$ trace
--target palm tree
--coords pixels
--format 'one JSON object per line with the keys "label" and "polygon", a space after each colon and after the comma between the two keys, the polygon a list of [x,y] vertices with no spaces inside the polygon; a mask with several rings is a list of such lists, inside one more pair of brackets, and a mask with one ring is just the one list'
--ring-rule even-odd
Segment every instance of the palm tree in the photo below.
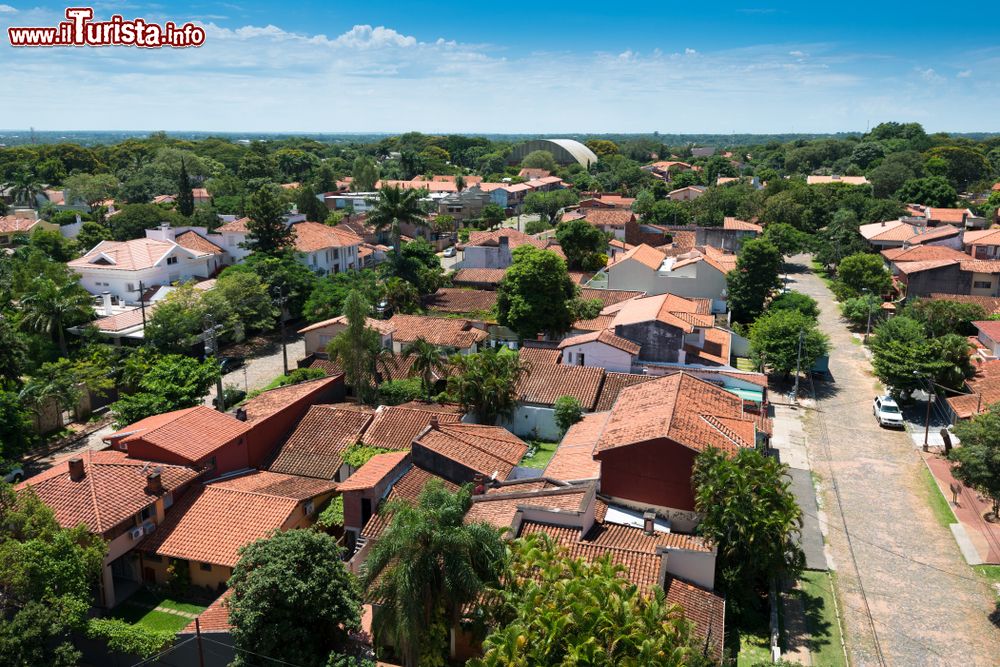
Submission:
{"label": "palm tree", "polygon": [[422,225],[426,223],[425,217],[420,205],[421,191],[412,189],[405,190],[397,186],[385,186],[379,192],[379,198],[373,210],[369,214],[367,220],[379,233],[389,228],[392,238],[394,251],[397,257],[401,251],[400,240],[400,224]]}
{"label": "palm tree", "polygon": [[405,357],[414,357],[410,371],[411,375],[419,375],[421,382],[421,387],[423,398],[430,398],[435,373],[444,373],[447,363],[438,348],[421,337],[409,344],[402,352]]}
{"label": "palm tree", "polygon": [[364,567],[362,578],[368,599],[384,601],[376,610],[373,620],[374,631],[391,642],[408,667],[413,667],[434,653],[447,651],[447,630],[459,620],[460,609],[477,598],[487,585],[496,584],[503,570],[505,549],[498,530],[484,523],[464,524],[464,517],[471,504],[471,491],[468,484],[456,493],[448,492],[439,480],[433,480],[424,488],[415,506],[404,500],[391,502],[381,510],[392,517],[387,529],[374,545]]}
{"label": "palm tree", "polygon": [[466,187],[466,181],[462,175],[458,175],[455,179],[456,188],[458,192],[462,192]]}
{"label": "palm tree", "polygon": [[466,412],[473,412],[478,424],[495,424],[499,417],[510,417],[516,407],[519,395],[519,383],[530,375],[531,367],[517,354],[503,348],[499,352],[490,348],[475,354],[453,356],[451,361],[455,372],[448,378],[448,391],[462,406]]}
{"label": "palm tree", "polygon": [[57,339],[62,356],[68,356],[68,348],[66,343],[65,328],[92,319],[94,315],[92,296],[76,282],[67,282],[60,285],[50,279],[42,279],[33,292],[28,293],[21,301],[24,316],[22,322],[29,329],[42,333],[47,333]]}
{"label": "palm tree", "polygon": [[27,169],[21,169],[16,172],[11,180],[5,183],[5,187],[10,188],[10,193],[15,202],[29,206],[34,206],[36,194],[42,190],[42,185],[33,172]]}

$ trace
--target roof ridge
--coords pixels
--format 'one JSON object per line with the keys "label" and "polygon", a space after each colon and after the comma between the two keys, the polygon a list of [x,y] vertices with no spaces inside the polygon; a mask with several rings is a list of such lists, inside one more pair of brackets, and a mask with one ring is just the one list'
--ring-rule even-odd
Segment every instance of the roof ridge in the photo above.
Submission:
{"label": "roof ridge", "polygon": [[[217,484],[240,478],[238,477],[231,477],[233,478],[210,480],[203,483],[203,487],[206,491],[210,488],[220,491],[237,494],[245,494],[259,497],[283,499],[291,501],[298,505],[299,501],[294,498],[287,496],[259,491],[246,489],[236,489],[219,486]],[[275,475],[281,475],[285,477],[296,477],[285,473],[281,473],[270,471],[265,471]],[[262,472],[258,470],[256,472]]]}
{"label": "roof ridge", "polygon": [[740,447],[749,447],[752,445],[746,442],[731,428],[721,421],[723,419],[732,419],[709,414],[698,413],[700,417],[736,445]]}
{"label": "roof ridge", "polygon": [[89,474],[85,473],[84,478],[88,485],[93,506],[97,527],[102,533],[104,530],[103,522],[100,511],[95,488],[93,482],[94,468],[92,462],[93,450],[87,450],[87,462],[85,465],[90,468]]}

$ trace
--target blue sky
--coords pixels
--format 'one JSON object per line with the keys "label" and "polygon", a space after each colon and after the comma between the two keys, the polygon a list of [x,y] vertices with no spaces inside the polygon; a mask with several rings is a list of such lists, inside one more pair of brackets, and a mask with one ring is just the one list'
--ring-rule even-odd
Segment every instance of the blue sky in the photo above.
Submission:
{"label": "blue sky", "polygon": [[0,114],[2,128],[329,132],[642,132],[685,133],[857,131],[884,120],[919,121],[930,131],[1000,131],[1000,45],[990,32],[1000,16],[1000,3],[962,3],[840,2],[586,2],[300,2],[293,5],[261,2],[95,3],[98,19],[116,13],[156,21],[196,21],[206,26],[207,42],[199,49],[72,48],[12,49],[6,41],[6,26],[55,25],[66,6],[0,0],[0,66],[8,96]]}

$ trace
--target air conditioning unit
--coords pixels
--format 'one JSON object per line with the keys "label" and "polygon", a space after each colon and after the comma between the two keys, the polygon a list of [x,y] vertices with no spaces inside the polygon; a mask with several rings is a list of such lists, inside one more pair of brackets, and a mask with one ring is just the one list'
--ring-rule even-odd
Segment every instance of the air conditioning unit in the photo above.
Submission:
{"label": "air conditioning unit", "polygon": [[313,501],[309,500],[305,505],[305,511],[306,515],[312,515],[314,512],[314,505]]}
{"label": "air conditioning unit", "polygon": [[143,523],[142,529],[144,534],[148,535],[155,531],[157,525],[151,521],[147,521]]}
{"label": "air conditioning unit", "polygon": [[144,534],[143,528],[138,526],[131,529],[129,533],[132,541],[136,541],[142,538]]}

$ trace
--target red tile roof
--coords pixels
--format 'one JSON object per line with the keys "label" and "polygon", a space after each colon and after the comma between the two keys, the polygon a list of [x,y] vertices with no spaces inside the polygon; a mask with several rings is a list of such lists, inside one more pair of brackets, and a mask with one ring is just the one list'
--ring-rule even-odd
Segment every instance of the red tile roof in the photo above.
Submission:
{"label": "red tile roof", "polygon": [[[147,238],[141,238],[122,242],[106,240],[101,242],[83,256],[67,262],[67,266],[75,268],[99,268],[103,270],[137,271],[154,267],[172,250],[177,247],[174,243]],[[201,251],[188,251],[200,256],[207,255]]]}
{"label": "red tile roof", "polygon": [[165,450],[192,462],[198,462],[228,443],[245,435],[251,429],[248,424],[230,415],[221,413],[202,405],[148,417],[102,438],[116,446],[129,444],[141,441]]}
{"label": "red tile roof", "polygon": [[595,342],[599,342],[627,353],[632,356],[637,356],[641,348],[639,345],[627,339],[618,336],[608,330],[602,330],[574,336],[566,338],[559,343],[559,349]]}
{"label": "red tile roof", "polygon": [[472,232],[466,247],[475,246],[488,246],[495,247],[499,245],[499,238],[506,237],[511,250],[522,245],[531,245],[540,249],[545,249],[548,245],[548,241],[540,239],[535,236],[526,234],[515,229],[505,228],[500,230],[488,231],[482,231]]}
{"label": "red tile roof", "polygon": [[409,343],[421,338],[436,346],[465,349],[488,338],[489,334],[485,331],[473,327],[469,320],[449,318],[396,314],[388,322],[396,329],[393,336],[394,342]]}
{"label": "red tile roof", "polygon": [[594,225],[600,227],[605,227],[617,229],[624,229],[629,222],[635,219],[635,215],[631,210],[611,208],[607,209],[601,208],[586,208],[581,210],[585,215],[585,220]]}
{"label": "red tile roof", "polygon": [[582,287],[581,290],[581,299],[586,300],[591,300],[596,299],[601,301],[603,307],[607,307],[631,299],[643,296],[644,292],[625,290],[599,289]]}
{"label": "red tile roof", "polygon": [[[461,420],[462,410],[456,406],[438,406],[429,409],[417,404],[381,407],[361,438],[364,444],[388,449],[408,451],[413,440],[426,428],[430,425],[432,418],[436,417],[440,423],[456,423]],[[444,409],[434,409],[440,407]]]}
{"label": "red tile roof", "polygon": [[744,416],[741,399],[722,388],[683,372],[679,372],[659,379],[625,388],[621,392],[595,451],[597,455],[605,451],[655,439],[666,438],[698,452],[712,446],[732,454],[739,449],[754,446],[753,419]]}
{"label": "red tile roof", "polygon": [[947,223],[953,223],[964,224],[967,217],[974,217],[972,211],[967,208],[947,208],[929,207],[929,211],[928,220]]}
{"label": "red tile roof", "polygon": [[350,476],[347,481],[338,484],[338,491],[342,492],[368,489],[372,488],[380,482],[400,464],[409,459],[410,453],[409,450],[375,455]]}
{"label": "red tile roof", "polygon": [[[112,333],[126,330],[132,328],[143,326],[143,314],[141,308],[135,308],[130,310],[99,318],[92,323],[95,326],[101,331]],[[147,321],[158,302],[154,302],[146,305],[145,310],[145,316]]]}
{"label": "red tile roof", "polygon": [[960,303],[972,303],[980,305],[986,311],[987,315],[996,315],[1000,314],[1000,297],[991,297],[967,295],[958,295],[938,293],[932,293],[929,298],[935,300],[945,300],[954,301]]}
{"label": "red tile roof", "polygon": [[986,321],[975,321],[971,324],[978,329],[980,333],[985,335],[995,342],[1000,342],[1000,321],[995,321],[990,320]]}
{"label": "red tile roof", "polygon": [[428,310],[452,313],[490,312],[495,309],[498,297],[497,292],[493,291],[452,288],[439,288],[435,294],[424,297],[424,305]]}
{"label": "red tile roof", "polygon": [[[377,371],[384,376],[383,380],[394,380],[405,379],[412,376],[410,372],[415,357],[393,354],[387,356],[386,360],[378,364]],[[328,359],[319,358],[314,355],[310,356],[300,362],[301,367],[322,369],[329,375],[340,375],[344,373],[344,369],[337,363]]]}
{"label": "red tile roof", "polygon": [[724,219],[723,230],[752,231],[762,233],[763,231],[763,227],[759,225],[732,217],[726,217]]}
{"label": "red tile roof", "polygon": [[954,396],[946,399],[960,419],[970,418],[979,412],[985,412],[993,405],[1000,402],[1000,360],[990,360],[977,365],[975,375],[967,380],[967,387],[973,393],[968,395]]}
{"label": "red tile roof", "polygon": [[978,260],[971,259],[960,262],[960,267],[962,271],[970,272],[995,274],[1000,273],[1000,260]]}
{"label": "red tile roof", "polygon": [[473,503],[465,517],[465,524],[484,522],[498,528],[511,529],[516,513],[523,508],[539,508],[568,512],[581,512],[585,510],[587,501],[593,498],[593,485],[532,489],[526,489],[521,485],[515,485],[509,488],[502,488],[490,493],[473,497]]}
{"label": "red tile roof", "polygon": [[604,380],[597,403],[595,407],[595,411],[609,411],[613,406],[623,388],[650,381],[657,380],[655,376],[642,375],[629,373],[610,372],[606,372]]}
{"label": "red tile roof", "polygon": [[627,260],[633,260],[653,270],[658,270],[666,258],[665,254],[657,249],[645,244],[640,244],[618,257],[612,265],[619,264]]}
{"label": "red tile roof", "polygon": [[[453,492],[458,490],[458,485],[419,467],[413,466],[395,483],[386,498],[386,502],[403,500],[414,503],[428,482],[435,479],[440,481],[446,490]],[[391,517],[382,510],[372,515],[361,531],[361,536],[370,539],[377,539],[388,526]]]}
{"label": "red tile roof", "polygon": [[[43,503],[52,509],[59,524],[67,529],[84,523],[90,532],[102,535],[124,522],[131,521],[141,510],[155,502],[158,496],[147,491],[147,475],[159,471],[165,492],[174,491],[192,482],[201,473],[191,468],[177,465],[159,464],[128,458],[124,452],[109,450],[98,451],[87,450],[57,460],[51,467],[19,485],[18,489],[31,488]],[[81,457],[85,475],[78,482],[70,479],[68,460]]]}
{"label": "red tile roof", "polygon": [[505,480],[528,451],[528,445],[505,429],[498,427],[469,424],[455,423],[453,424],[441,424],[435,429],[428,429],[414,440],[415,444],[457,462],[466,467],[488,477],[496,475],[498,479]]}
{"label": "red tile roof", "polygon": [[559,444],[544,473],[546,477],[570,482],[591,479],[600,479],[600,462],[593,457],[593,451],[610,416],[609,411],[584,414],[581,420],[570,427]]}
{"label": "red tile roof", "polygon": [[249,217],[242,217],[222,225],[215,231],[219,232],[240,233],[248,233],[248,228],[247,224],[250,220]]}
{"label": "red tile roof", "polygon": [[322,494],[334,491],[338,487],[332,481],[279,473],[271,471],[260,470],[251,472],[247,474],[210,482],[207,486],[232,491],[247,492],[293,499],[299,501],[304,501]]}
{"label": "red tile roof", "polygon": [[35,225],[39,224],[39,220],[35,220],[15,215],[8,215],[6,216],[0,216],[0,234],[29,233]]}
{"label": "red tile roof", "polygon": [[694,364],[703,363],[726,366],[730,365],[731,357],[731,348],[732,334],[728,331],[713,327],[704,329],[704,344],[700,348],[692,344],[685,344],[683,348],[687,354],[686,362]]}
{"label": "red tile roof", "polygon": [[888,260],[895,263],[917,261],[949,259],[963,260],[970,258],[966,254],[952,248],[944,246],[928,246],[918,245],[905,248],[895,248],[883,250],[881,254]]}
{"label": "red tile roof", "polygon": [[295,235],[295,248],[300,252],[313,252],[330,248],[339,248],[360,245],[363,239],[346,229],[317,222],[306,221],[296,223],[292,225]]}
{"label": "red tile roof", "polygon": [[251,423],[263,420],[276,414],[295,403],[312,395],[318,395],[342,381],[342,376],[335,376],[310,380],[265,391],[242,404],[242,408],[246,411],[246,422]]}
{"label": "red tile roof", "polygon": [[[315,323],[298,330],[300,334],[324,328],[333,325],[347,325],[347,317],[342,315]],[[394,332],[395,328],[388,320],[380,320],[366,317],[366,326],[375,330],[384,335],[390,334]]]}
{"label": "red tile roof", "polygon": [[524,346],[519,349],[518,353],[521,359],[529,365],[532,369],[536,366],[544,366],[559,364],[562,354],[557,347],[532,347]]}
{"label": "red tile roof", "polygon": [[522,402],[544,405],[553,405],[560,396],[572,396],[580,402],[584,410],[590,411],[594,408],[604,375],[604,368],[539,364],[532,367],[527,376],[522,378],[517,387],[517,394]]}
{"label": "red tile roof", "polygon": [[680,329],[688,333],[693,332],[695,327],[713,327],[716,319],[710,313],[710,302],[705,299],[689,299],[670,294],[660,294],[660,295],[636,298],[610,307],[601,312],[605,314],[614,314],[614,318],[609,328],[615,328],[644,322],[657,321]]}
{"label": "red tile roof", "polygon": [[179,245],[200,254],[222,254],[224,251],[221,247],[192,230],[188,230],[175,236],[174,241]]}
{"label": "red tile roof", "polygon": [[337,405],[312,405],[284,444],[280,447],[274,460],[267,468],[272,471],[329,480],[333,479],[343,463],[343,452],[353,444],[359,441],[364,430],[373,418],[372,412],[341,408]]}
{"label": "red tile roof", "polygon": [[464,268],[458,270],[452,278],[453,285],[496,285],[500,283],[506,273],[506,269]]}
{"label": "red tile roof", "polygon": [[229,601],[234,589],[228,589],[205,609],[198,617],[198,626],[193,619],[179,634],[193,634],[198,630],[203,633],[228,632],[231,628],[229,621]]}

